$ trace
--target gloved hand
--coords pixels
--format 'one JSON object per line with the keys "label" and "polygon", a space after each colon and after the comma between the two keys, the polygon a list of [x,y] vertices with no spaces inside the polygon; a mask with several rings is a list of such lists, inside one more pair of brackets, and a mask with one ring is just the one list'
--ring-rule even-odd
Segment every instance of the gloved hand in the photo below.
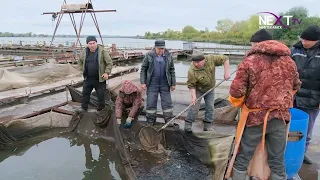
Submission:
{"label": "gloved hand", "polygon": [[117,123],[120,128],[121,123],[121,119],[119,118],[117,118]]}
{"label": "gloved hand", "polygon": [[133,118],[132,117],[128,117],[126,120],[126,124],[125,122],[124,128],[130,128],[132,124],[133,123],[131,123]]}

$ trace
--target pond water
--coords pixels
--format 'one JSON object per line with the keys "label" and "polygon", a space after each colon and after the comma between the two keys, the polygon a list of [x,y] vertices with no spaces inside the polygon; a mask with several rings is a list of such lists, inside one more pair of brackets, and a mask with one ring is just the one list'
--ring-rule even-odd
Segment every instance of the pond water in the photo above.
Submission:
{"label": "pond water", "polygon": [[[121,163],[119,153],[114,144],[102,139],[92,139],[81,134],[73,133],[61,133],[56,130],[52,130],[30,138],[26,138],[22,141],[6,148],[0,148],[0,166],[1,180],[127,180],[128,178],[124,168]],[[165,179],[176,179],[193,180],[199,178],[205,180],[213,179],[209,167],[205,166],[197,159],[186,152],[170,151],[170,156],[158,157],[144,151],[138,150],[129,151],[134,161],[133,166],[135,172],[139,180],[150,180],[162,178]]]}
{"label": "pond water", "polygon": [[0,151],[0,169],[1,179],[6,180],[47,180],[51,179],[58,180],[98,180],[102,179],[106,180],[119,179],[127,179],[120,162],[120,158],[114,144],[108,142],[104,140],[93,140],[79,134],[74,133],[71,133],[53,137],[47,135],[26,140],[21,145],[21,143]]}

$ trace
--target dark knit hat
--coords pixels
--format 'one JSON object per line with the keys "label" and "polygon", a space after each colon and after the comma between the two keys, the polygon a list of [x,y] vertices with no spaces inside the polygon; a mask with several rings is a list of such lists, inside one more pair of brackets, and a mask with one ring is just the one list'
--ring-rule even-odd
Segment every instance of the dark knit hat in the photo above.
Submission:
{"label": "dark knit hat", "polygon": [[250,40],[250,42],[260,42],[268,40],[272,40],[272,34],[265,29],[261,29],[259,30],[253,34]]}
{"label": "dark knit hat", "polygon": [[97,43],[97,40],[95,36],[88,36],[86,40],[87,45],[90,41],[96,41]]}
{"label": "dark knit hat", "polygon": [[305,29],[302,33],[300,37],[301,38],[306,40],[315,41],[320,40],[320,28],[316,25],[311,25]]}
{"label": "dark knit hat", "polygon": [[201,51],[197,50],[193,50],[193,52],[191,58],[192,61],[200,61],[204,59],[205,59],[205,57],[203,53]]}
{"label": "dark knit hat", "polygon": [[165,41],[163,40],[156,40],[155,43],[155,48],[165,48]]}

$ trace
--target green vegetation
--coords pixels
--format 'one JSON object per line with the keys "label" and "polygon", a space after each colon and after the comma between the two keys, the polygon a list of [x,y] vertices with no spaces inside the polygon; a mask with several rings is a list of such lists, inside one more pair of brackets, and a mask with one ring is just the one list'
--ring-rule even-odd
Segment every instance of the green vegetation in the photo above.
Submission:
{"label": "green vegetation", "polygon": [[[158,38],[174,40],[181,40],[199,42],[212,42],[224,44],[243,45],[249,45],[250,36],[259,29],[259,15],[252,15],[246,20],[233,22],[232,20],[228,19],[223,19],[218,21],[216,27],[216,31],[211,31],[207,28],[204,30],[198,30],[193,27],[189,25],[184,27],[181,31],[174,31],[170,29],[164,32],[160,33],[161,32],[156,33],[146,32],[145,35],[145,39],[158,39]],[[320,17],[310,16],[308,14],[308,10],[303,7],[294,7],[286,12],[277,14],[278,16],[283,15],[290,15],[300,20],[302,19],[302,23],[294,25],[291,21],[290,25],[291,29],[286,29],[286,28],[270,30],[272,32],[274,39],[280,40],[288,45],[292,45],[294,43],[298,40],[299,36],[306,27],[311,24],[320,24]],[[282,22],[286,23],[287,18],[281,18]]]}
{"label": "green vegetation", "polygon": [[33,37],[33,34],[31,32],[27,33],[21,33],[17,34],[8,32],[0,32],[0,37]]}

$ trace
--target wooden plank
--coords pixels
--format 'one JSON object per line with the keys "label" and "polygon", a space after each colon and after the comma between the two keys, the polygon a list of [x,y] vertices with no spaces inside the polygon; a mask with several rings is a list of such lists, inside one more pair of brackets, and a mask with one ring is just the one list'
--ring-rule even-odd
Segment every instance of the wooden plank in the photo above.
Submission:
{"label": "wooden plank", "polygon": [[36,111],[32,113],[18,118],[19,119],[24,119],[32,117],[45,113],[49,112],[54,108],[63,106],[67,104],[67,102],[65,102],[54,106],[43,109],[39,110],[41,111]]}
{"label": "wooden plank", "polygon": [[[5,103],[9,101],[11,102],[19,99],[26,98],[33,96],[33,97],[39,95],[40,95],[46,92],[52,92],[60,90],[65,88],[66,85],[71,85],[75,86],[80,85],[83,83],[83,77],[72,77],[74,78],[70,78],[60,81],[49,84],[38,86],[21,88],[17,89],[0,92],[0,103]],[[113,72],[110,76],[109,83],[114,78],[123,74],[125,74],[131,72],[137,71],[136,67],[132,66],[127,66],[129,67],[121,67],[115,68],[114,67]],[[115,80],[119,82],[119,79]]]}

